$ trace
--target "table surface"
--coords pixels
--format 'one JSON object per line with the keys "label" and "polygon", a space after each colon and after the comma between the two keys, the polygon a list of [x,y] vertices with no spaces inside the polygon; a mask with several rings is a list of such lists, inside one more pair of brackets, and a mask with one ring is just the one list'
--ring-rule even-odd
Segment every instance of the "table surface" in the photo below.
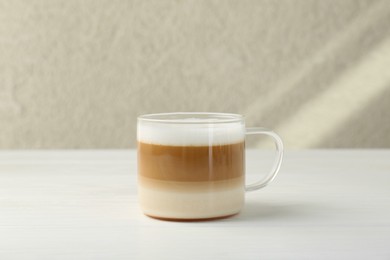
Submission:
{"label": "table surface", "polygon": [[[281,171],[273,183],[262,190],[246,193],[246,205],[242,212],[234,217],[216,221],[188,223],[160,221],[146,217],[140,212],[137,202],[136,173],[136,154],[134,150],[80,151],[0,151],[0,259],[370,259],[390,259],[390,150],[323,150],[287,151]],[[248,150],[247,155],[247,181],[259,179],[260,171],[265,172],[272,154]]]}

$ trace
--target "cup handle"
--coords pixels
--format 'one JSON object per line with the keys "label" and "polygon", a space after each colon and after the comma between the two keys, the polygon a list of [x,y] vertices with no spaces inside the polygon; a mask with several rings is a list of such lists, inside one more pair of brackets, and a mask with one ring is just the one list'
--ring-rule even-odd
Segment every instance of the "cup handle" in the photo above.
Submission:
{"label": "cup handle", "polygon": [[279,171],[282,162],[284,150],[283,145],[283,143],[279,135],[272,131],[265,128],[256,127],[252,128],[247,128],[246,131],[246,135],[263,134],[272,137],[275,143],[276,148],[277,156],[273,165],[271,172],[267,175],[261,180],[251,184],[245,186],[245,191],[252,191],[260,189],[264,187],[270,183],[272,181],[273,181]]}

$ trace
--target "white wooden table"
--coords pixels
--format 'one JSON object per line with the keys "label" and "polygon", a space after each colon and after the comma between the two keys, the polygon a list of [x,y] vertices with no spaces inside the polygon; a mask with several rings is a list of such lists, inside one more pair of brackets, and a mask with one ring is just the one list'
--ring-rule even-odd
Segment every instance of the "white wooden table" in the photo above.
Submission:
{"label": "white wooden table", "polygon": [[[116,151],[0,151],[0,259],[201,259],[390,259],[390,150],[359,150],[287,151],[282,170],[274,183],[260,191],[248,193],[245,209],[237,216],[219,221],[188,223],[165,222],[146,217],[138,210],[136,184],[136,154],[134,150]],[[267,164],[262,164],[258,152],[249,151],[247,155],[248,167],[248,180],[256,178],[255,170],[265,168]],[[269,158],[264,154],[264,160]]]}

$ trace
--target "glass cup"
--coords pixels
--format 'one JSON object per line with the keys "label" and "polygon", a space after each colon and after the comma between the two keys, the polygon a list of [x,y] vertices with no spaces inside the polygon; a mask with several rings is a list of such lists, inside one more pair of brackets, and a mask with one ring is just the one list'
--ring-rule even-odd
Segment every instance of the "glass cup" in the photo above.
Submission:
{"label": "glass cup", "polygon": [[[283,144],[281,138],[273,131],[258,127],[246,129],[244,117],[238,114],[216,113],[163,113],[138,116],[137,132],[138,150],[138,192],[140,205],[144,214],[155,218],[167,220],[202,220],[228,217],[236,214],[243,208],[245,191],[257,190],[265,186],[274,179],[280,168],[283,155]],[[249,185],[245,185],[245,135],[262,134],[272,137],[276,146],[277,155],[272,170],[261,180]]]}

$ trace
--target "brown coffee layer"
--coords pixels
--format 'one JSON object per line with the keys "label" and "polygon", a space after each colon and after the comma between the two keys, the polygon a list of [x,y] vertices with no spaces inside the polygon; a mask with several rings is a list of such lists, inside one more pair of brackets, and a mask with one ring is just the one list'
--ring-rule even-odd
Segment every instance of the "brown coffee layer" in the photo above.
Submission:
{"label": "brown coffee layer", "polygon": [[187,193],[200,192],[202,193],[223,191],[227,190],[236,189],[244,189],[244,181],[245,181],[243,176],[226,180],[214,181],[191,182],[173,181],[166,181],[139,176],[138,177],[138,181],[140,186],[147,189],[165,191],[182,193],[181,192]]}
{"label": "brown coffee layer", "polygon": [[152,179],[173,181],[186,182],[215,181],[231,179],[244,176],[245,164],[244,152],[245,146],[244,142],[232,144],[209,146],[171,146],[151,144],[138,142],[138,172],[140,176]]}

